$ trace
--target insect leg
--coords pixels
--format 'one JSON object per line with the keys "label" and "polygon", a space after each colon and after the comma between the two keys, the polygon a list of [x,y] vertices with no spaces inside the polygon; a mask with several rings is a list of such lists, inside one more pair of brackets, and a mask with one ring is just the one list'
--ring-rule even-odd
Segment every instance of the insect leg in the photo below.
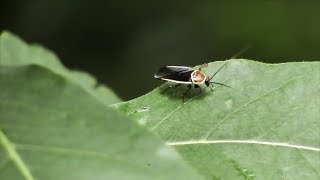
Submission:
{"label": "insect leg", "polygon": [[165,90],[161,92],[163,94],[164,93],[169,89],[178,87],[178,86],[182,84],[175,84],[177,85],[167,87]]}
{"label": "insect leg", "polygon": [[[212,92],[213,90],[212,88],[213,87],[213,84],[211,83],[206,86],[209,87]],[[210,85],[212,85],[210,86]],[[212,87],[211,86],[212,86]]]}
{"label": "insect leg", "polygon": [[183,103],[185,98],[185,97],[187,93],[188,93],[192,86],[191,86],[189,83],[188,88],[183,94]]}
{"label": "insect leg", "polygon": [[199,88],[200,92],[201,94],[202,92],[202,90],[200,86],[196,84],[194,84],[195,89],[196,88]]}

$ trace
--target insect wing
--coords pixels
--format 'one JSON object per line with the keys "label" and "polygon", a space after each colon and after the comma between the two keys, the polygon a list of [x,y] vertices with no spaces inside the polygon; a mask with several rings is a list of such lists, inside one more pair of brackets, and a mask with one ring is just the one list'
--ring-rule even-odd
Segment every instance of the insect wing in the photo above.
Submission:
{"label": "insect wing", "polygon": [[165,80],[174,82],[179,83],[187,83],[191,82],[191,73],[195,70],[191,68],[184,66],[164,66],[163,68],[162,66],[154,76],[155,78]]}

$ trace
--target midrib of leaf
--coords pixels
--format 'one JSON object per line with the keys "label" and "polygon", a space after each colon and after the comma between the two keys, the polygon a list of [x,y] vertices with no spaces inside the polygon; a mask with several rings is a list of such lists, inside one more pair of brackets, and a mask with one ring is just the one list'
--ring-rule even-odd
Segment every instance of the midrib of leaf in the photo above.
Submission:
{"label": "midrib of leaf", "polygon": [[190,145],[203,144],[251,144],[264,145],[275,146],[291,148],[299,149],[303,150],[307,150],[311,151],[320,152],[320,148],[308,146],[298,145],[286,143],[276,142],[263,141],[249,140],[196,140],[192,141],[188,141],[172,142],[168,142],[167,145],[174,146]]}
{"label": "midrib of leaf", "polygon": [[12,161],[25,179],[28,180],[34,180],[34,179],[28,168],[19,155],[15,149],[14,146],[3,132],[4,131],[0,130],[0,142],[3,147]]}

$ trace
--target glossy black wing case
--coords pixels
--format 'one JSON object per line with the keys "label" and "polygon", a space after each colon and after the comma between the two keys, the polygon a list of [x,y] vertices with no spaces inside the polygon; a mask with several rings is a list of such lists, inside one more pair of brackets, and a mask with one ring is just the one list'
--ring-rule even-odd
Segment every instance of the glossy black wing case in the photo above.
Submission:
{"label": "glossy black wing case", "polygon": [[191,73],[195,70],[191,68],[184,66],[163,66],[156,72],[154,76],[155,78],[165,80],[180,83],[178,82],[184,83],[191,82]]}

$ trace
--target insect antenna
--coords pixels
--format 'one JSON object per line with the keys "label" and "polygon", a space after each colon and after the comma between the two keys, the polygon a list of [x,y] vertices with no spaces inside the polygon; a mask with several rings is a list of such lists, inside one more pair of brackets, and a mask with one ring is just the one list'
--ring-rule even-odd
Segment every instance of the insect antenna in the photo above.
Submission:
{"label": "insect antenna", "polygon": [[226,61],[213,75],[209,78],[209,82],[222,68],[228,63]]}
{"label": "insect antenna", "polygon": [[[235,58],[246,52],[246,51],[252,47],[249,43],[248,45],[247,45],[238,52],[231,57],[231,59]],[[209,78],[209,82],[227,63],[228,62],[226,62]],[[208,65],[209,64],[205,64],[203,65],[199,68],[200,72],[203,67],[207,67]]]}
{"label": "insect antenna", "polygon": [[247,45],[243,47],[245,48],[243,48],[231,57],[230,59],[233,59],[238,57],[247,51],[251,48],[252,48],[251,44],[247,44]]}
{"label": "insect antenna", "polygon": [[[239,56],[245,52],[252,47],[251,46],[250,44],[248,45],[247,45],[242,49],[234,55],[230,58],[232,59],[235,58]],[[218,69],[219,70],[215,72],[211,78],[208,79],[211,80],[221,69],[225,66],[227,62],[226,62]]]}
{"label": "insect antenna", "polygon": [[214,83],[215,84],[219,85],[233,89],[235,88],[231,88],[233,87],[220,83],[216,82],[210,82],[211,85],[212,83],[212,87]]}
{"label": "insect antenna", "polygon": [[[222,83],[211,81],[210,80],[224,67],[227,63],[226,61],[211,77],[210,79],[209,77],[209,82],[212,86],[213,88],[213,84],[215,84],[223,86],[234,90],[237,91],[246,96],[249,97],[248,95],[240,91],[239,90],[232,87],[228,85]],[[211,91],[213,91],[213,90],[210,86]]]}
{"label": "insect antenna", "polygon": [[[246,94],[239,90],[227,85],[221,83],[215,82],[210,82],[210,83],[213,87],[213,84],[215,84],[223,86],[229,88],[238,92],[248,97],[250,96]],[[211,91],[213,91],[213,90],[210,86]]]}
{"label": "insect antenna", "polygon": [[[211,81],[217,74],[227,63],[227,60],[226,62],[209,78],[207,77],[206,83],[207,87],[208,87],[213,91],[212,87],[213,87],[213,84],[215,84],[230,88],[231,89],[235,90],[239,92],[244,95],[249,97],[248,95],[230,86],[226,85],[225,84],[212,81]],[[250,44],[246,46],[230,58],[235,58],[239,56],[245,52],[252,47],[251,46]],[[201,70],[202,66],[203,68],[204,66],[205,65],[201,66],[199,70]],[[211,88],[210,85],[212,85],[212,86]]]}
{"label": "insect antenna", "polygon": [[210,83],[212,86],[213,88],[213,84],[215,84],[223,86],[234,90],[238,91],[238,90],[230,86],[226,85],[222,83],[214,82],[210,82]]}

